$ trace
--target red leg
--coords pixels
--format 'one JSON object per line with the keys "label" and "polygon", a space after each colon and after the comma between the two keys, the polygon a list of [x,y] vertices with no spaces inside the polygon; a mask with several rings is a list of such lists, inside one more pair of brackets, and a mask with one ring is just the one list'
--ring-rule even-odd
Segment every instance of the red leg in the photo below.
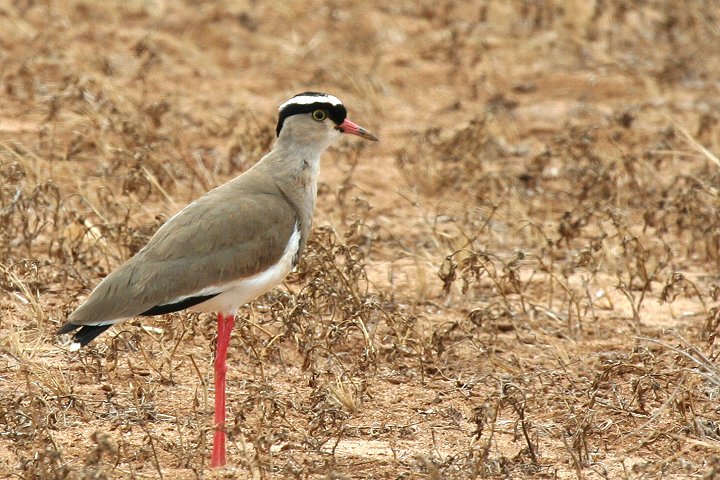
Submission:
{"label": "red leg", "polygon": [[226,461],[225,432],[225,422],[226,398],[225,394],[226,386],[226,378],[227,366],[226,362],[227,352],[231,334],[234,324],[234,314],[226,315],[222,313],[218,313],[218,330],[215,362],[214,366],[215,374],[215,398],[213,447],[211,461],[211,467],[219,467],[225,465]]}

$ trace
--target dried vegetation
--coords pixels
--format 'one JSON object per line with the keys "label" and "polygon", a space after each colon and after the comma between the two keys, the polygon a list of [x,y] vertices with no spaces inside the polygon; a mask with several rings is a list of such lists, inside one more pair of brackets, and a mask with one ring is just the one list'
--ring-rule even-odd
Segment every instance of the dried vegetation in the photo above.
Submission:
{"label": "dried vegetation", "polygon": [[[641,478],[715,478],[720,475],[720,378],[717,337],[720,327],[720,142],[718,93],[720,4],[714,1],[470,2],[191,2],[74,0],[65,2],[13,1],[0,7],[0,477],[45,479],[124,478]],[[143,246],[162,221],[201,193],[248,168],[273,144],[274,107],[290,94],[307,89],[327,90],[345,99],[353,118],[383,137],[378,147],[348,140],[325,156],[315,232],[300,266],[285,285],[241,311],[230,353],[230,467],[212,472],[206,464],[211,440],[213,317],[185,313],[125,322],[79,353],[69,353],[53,336],[58,325],[104,275]]]}

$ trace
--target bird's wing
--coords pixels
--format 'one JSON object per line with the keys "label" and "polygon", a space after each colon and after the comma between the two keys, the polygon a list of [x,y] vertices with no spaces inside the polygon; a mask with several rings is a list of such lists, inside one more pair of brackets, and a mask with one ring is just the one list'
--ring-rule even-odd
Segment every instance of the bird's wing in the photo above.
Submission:
{"label": "bird's wing", "polygon": [[237,201],[221,187],[195,201],[161,227],[146,246],[135,256],[108,275],[93,291],[87,301],[69,316],[68,323],[74,325],[97,325],[110,323],[137,315],[181,298],[191,296],[209,286],[217,286],[261,272],[279,261],[296,226],[297,216],[292,206],[280,195],[263,192],[237,192]]}

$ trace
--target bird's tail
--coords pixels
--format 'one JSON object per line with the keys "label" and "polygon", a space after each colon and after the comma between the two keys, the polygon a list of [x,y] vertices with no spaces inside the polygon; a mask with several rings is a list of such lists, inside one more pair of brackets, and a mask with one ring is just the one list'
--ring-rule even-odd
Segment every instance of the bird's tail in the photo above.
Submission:
{"label": "bird's tail", "polygon": [[65,334],[73,331],[79,329],[73,336],[73,343],[70,348],[72,350],[76,350],[86,345],[95,338],[112,326],[112,323],[103,325],[79,325],[67,322],[58,330],[57,334]]}

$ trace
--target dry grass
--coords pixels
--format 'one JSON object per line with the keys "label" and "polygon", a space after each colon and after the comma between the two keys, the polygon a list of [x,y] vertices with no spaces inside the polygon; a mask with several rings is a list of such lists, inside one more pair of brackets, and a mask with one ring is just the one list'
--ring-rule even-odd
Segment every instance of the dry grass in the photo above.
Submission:
{"label": "dry grass", "polygon": [[[720,473],[720,379],[717,337],[720,327],[720,197],[718,89],[720,62],[718,2],[656,0],[633,6],[621,1],[451,2],[194,2],[72,0],[64,2],[10,2],[0,8],[0,476],[15,478],[429,478],[716,478]],[[198,195],[248,168],[273,144],[275,107],[293,93],[310,89],[329,91],[344,99],[354,120],[382,136],[378,146],[348,140],[325,156],[313,237],[297,272],[280,288],[241,311],[229,355],[229,468],[212,472],[207,465],[211,438],[213,318],[186,313],[124,323],[81,352],[71,353],[54,338],[55,329],[103,276],[139,249],[166,218]]]}

